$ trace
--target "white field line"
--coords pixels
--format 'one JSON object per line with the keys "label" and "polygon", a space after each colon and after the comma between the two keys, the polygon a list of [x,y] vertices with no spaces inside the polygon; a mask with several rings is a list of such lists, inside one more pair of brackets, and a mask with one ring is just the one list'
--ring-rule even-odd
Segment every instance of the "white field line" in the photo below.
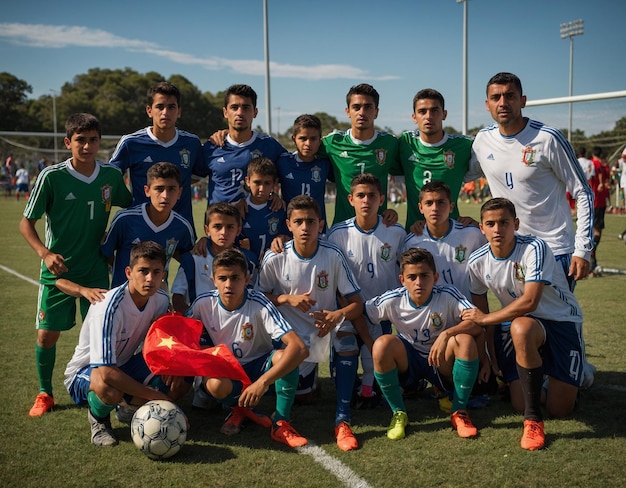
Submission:
{"label": "white field line", "polygon": [[21,274],[13,270],[2,265],[0,265],[0,269],[21,279],[27,282],[36,286],[39,286],[39,282]]}
{"label": "white field line", "polygon": [[346,487],[353,488],[370,488],[371,486],[367,481],[360,477],[347,466],[343,464],[340,460],[329,455],[320,447],[316,445],[309,440],[309,444],[295,449],[300,453],[311,456],[315,461],[345,484]]}

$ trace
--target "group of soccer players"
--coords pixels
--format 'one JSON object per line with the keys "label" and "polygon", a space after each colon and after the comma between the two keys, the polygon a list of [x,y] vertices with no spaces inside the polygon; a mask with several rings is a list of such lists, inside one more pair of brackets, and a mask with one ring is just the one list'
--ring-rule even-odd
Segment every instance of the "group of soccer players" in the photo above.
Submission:
{"label": "group of soccer players", "polygon": [[[20,232],[42,260],[38,308],[36,357],[41,390],[29,415],[39,416],[53,409],[52,376],[59,334],[75,325],[76,297],[80,298],[83,326],[76,351],[66,371],[66,387],[77,404],[87,404],[93,445],[116,445],[109,414],[117,409],[118,419],[128,420],[137,404],[153,399],[182,397],[191,387],[189,378],[153,377],[138,351],[150,324],[167,310],[169,299],[162,285],[172,256],[182,263],[173,288],[175,309],[204,322],[206,344],[227,344],[252,381],[250,387],[230,378],[200,377],[194,383],[199,403],[203,396],[218,400],[231,412],[220,431],[232,436],[246,418],[270,429],[272,439],[294,448],[309,442],[289,422],[294,400],[311,401],[317,387],[317,364],[329,359],[337,396],[334,430],[339,449],[348,451],[359,447],[351,425],[350,407],[360,358],[363,372],[358,395],[362,402],[376,397],[376,385],[394,413],[387,434],[393,441],[404,437],[408,419],[402,392],[422,379],[451,394],[451,423],[461,438],[479,434],[465,411],[473,385],[495,373],[511,385],[512,406],[525,414],[521,447],[532,450],[544,447],[542,401],[550,416],[563,417],[571,414],[586,371],[581,311],[573,294],[574,282],[587,276],[592,248],[592,194],[570,144],[558,130],[521,116],[526,100],[518,76],[500,72],[488,81],[486,105],[496,123],[480,132],[475,139],[445,133],[442,126],[447,114],[443,96],[433,88],[419,91],[413,99],[413,119],[418,128],[398,138],[375,129],[380,96],[370,84],[353,85],[346,96],[346,112],[352,128],[322,137],[319,118],[306,114],[295,119],[292,138],[297,150],[290,154],[276,140],[251,129],[257,112],[255,91],[247,85],[233,85],[225,92],[223,112],[229,127],[214,134],[203,146],[197,137],[175,127],[182,113],[178,89],[165,81],[150,88],[146,110],[153,124],[121,139],[108,165],[95,161],[102,130],[94,116],[76,113],[67,120],[65,143],[72,157],[40,173],[20,224]],[[485,174],[494,197],[483,206],[479,223],[457,214],[456,203],[462,183]],[[206,234],[189,253],[196,237],[191,204],[192,177],[209,177],[209,203],[204,224]],[[389,175],[406,176],[408,237],[385,200]],[[334,226],[327,228],[324,208],[326,181],[337,183]],[[271,419],[254,408],[271,386],[276,393],[276,410]],[[117,215],[101,250],[101,245],[112,206],[131,206]],[[491,289],[503,306],[490,314],[486,297]],[[577,227],[575,231],[565,191],[577,201]],[[40,239],[34,224],[46,214],[46,243]],[[117,269],[115,288],[109,291],[107,261]],[[129,171],[131,194],[121,176]]]}

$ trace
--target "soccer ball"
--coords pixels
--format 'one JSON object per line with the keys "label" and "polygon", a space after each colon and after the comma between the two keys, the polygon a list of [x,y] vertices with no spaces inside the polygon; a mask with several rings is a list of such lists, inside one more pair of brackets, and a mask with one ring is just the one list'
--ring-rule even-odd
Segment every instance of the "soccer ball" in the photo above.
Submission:
{"label": "soccer ball", "polygon": [[188,427],[188,420],[182,410],[172,402],[163,400],[148,401],[136,411],[131,422],[131,436],[135,445],[149,458],[158,460],[168,458],[178,453],[186,439]]}

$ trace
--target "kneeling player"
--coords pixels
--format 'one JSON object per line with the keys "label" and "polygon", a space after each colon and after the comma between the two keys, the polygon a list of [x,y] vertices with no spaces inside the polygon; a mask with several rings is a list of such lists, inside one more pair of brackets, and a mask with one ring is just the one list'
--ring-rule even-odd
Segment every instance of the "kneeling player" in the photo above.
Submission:
{"label": "kneeling player", "polygon": [[384,335],[375,340],[372,352],[376,379],[394,414],[386,436],[395,441],[404,437],[408,418],[400,386],[408,387],[423,379],[444,390],[453,384],[453,396],[451,422],[460,437],[475,437],[478,432],[466,412],[466,407],[479,370],[478,348],[474,337],[481,337],[484,331],[471,320],[459,320],[461,312],[473,306],[455,287],[448,285],[435,285],[438,279],[433,256],[425,249],[410,249],[402,254],[400,262],[400,280],[403,286],[366,302],[365,309],[367,315],[375,324],[387,319],[396,326],[398,335]]}

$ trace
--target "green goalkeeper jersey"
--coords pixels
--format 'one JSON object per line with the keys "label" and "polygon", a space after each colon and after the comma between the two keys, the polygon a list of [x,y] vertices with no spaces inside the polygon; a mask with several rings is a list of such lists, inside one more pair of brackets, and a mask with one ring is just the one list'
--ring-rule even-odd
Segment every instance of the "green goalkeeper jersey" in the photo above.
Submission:
{"label": "green goalkeeper jersey", "polygon": [[[388,176],[402,173],[398,157],[398,140],[390,133],[376,131],[375,136],[367,141],[355,141],[349,131],[336,131],[324,137],[319,153],[320,157],[327,157],[332,163],[337,189],[335,211],[333,224],[355,216],[354,208],[349,204],[347,197],[350,192],[350,185],[353,178],[362,173],[371,173],[378,177],[382,185],[383,195],[387,196]],[[379,211],[386,209],[386,199]]]}
{"label": "green goalkeeper jersey", "polygon": [[445,133],[443,138],[439,143],[433,144],[424,143],[420,138],[418,130],[403,132],[399,142],[400,159],[405,177],[405,181],[407,193],[407,217],[406,228],[408,229],[415,221],[425,219],[418,207],[420,191],[424,184],[434,181],[443,181],[451,188],[451,200],[455,205],[450,217],[455,218],[459,217],[457,202],[464,178],[468,171],[471,154],[472,139],[462,135],[453,135]]}
{"label": "green goalkeeper jersey", "polygon": [[[39,220],[46,214],[45,237],[45,246],[51,251],[64,257],[64,264],[69,270],[59,277],[68,279],[84,286],[108,284],[108,267],[100,248],[112,206],[127,207],[131,203],[132,197],[125,184],[120,170],[108,164],[97,162],[93,175],[86,177],[75,170],[69,160],[46,168],[38,177],[23,214],[28,220]],[[42,260],[40,280],[41,284],[54,284],[57,277],[53,275]]]}

